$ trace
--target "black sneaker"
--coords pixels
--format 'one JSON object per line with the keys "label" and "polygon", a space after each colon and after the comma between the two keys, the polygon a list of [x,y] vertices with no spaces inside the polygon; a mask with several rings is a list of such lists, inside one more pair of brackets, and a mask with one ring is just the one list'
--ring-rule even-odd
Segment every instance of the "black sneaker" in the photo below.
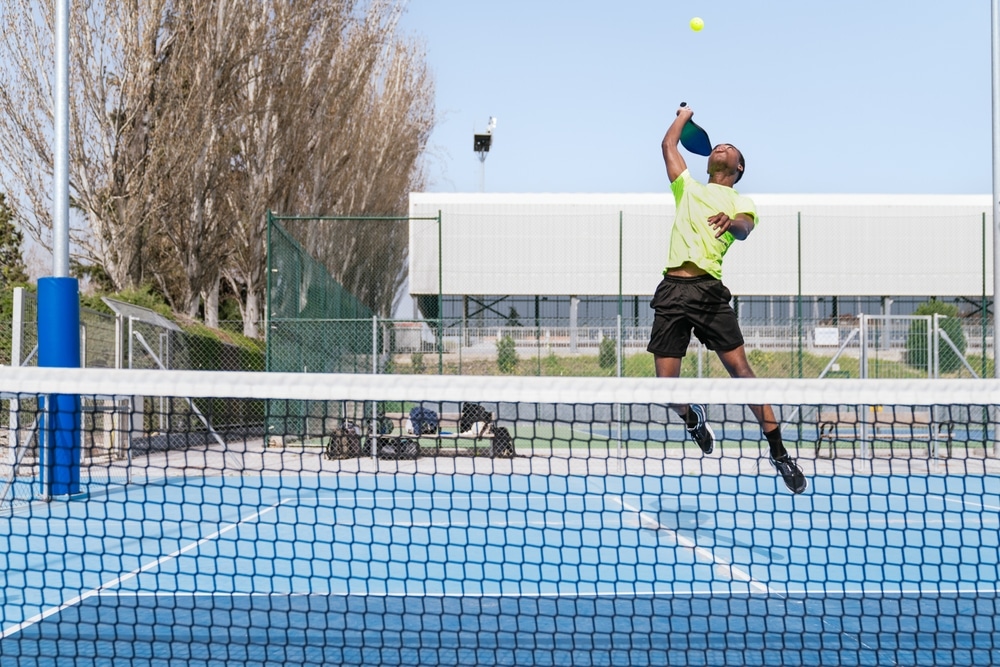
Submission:
{"label": "black sneaker", "polygon": [[796,494],[801,494],[807,489],[807,481],[801,469],[791,457],[787,453],[778,458],[769,457],[770,461],[784,481],[789,490]]}
{"label": "black sneaker", "polygon": [[687,427],[687,431],[698,445],[705,455],[710,454],[714,451],[715,435],[711,427],[707,422],[706,414],[704,406],[700,405],[690,405],[689,410],[693,412],[697,419],[697,424],[693,427]]}

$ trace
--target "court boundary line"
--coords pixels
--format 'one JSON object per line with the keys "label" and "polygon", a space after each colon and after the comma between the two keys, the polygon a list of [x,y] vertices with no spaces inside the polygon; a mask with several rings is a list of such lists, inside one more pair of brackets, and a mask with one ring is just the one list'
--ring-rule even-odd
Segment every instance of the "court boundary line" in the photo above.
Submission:
{"label": "court boundary line", "polygon": [[164,555],[130,572],[115,578],[68,600],[59,605],[51,607],[23,621],[0,632],[0,640],[6,639],[52,616],[60,613],[108,590],[170,560],[178,557],[241,526],[262,516],[267,513],[275,510],[280,506],[294,499],[290,498],[278,502],[253,514],[186,545],[169,554]]}
{"label": "court boundary line", "polygon": [[943,498],[945,502],[949,502],[958,503],[964,506],[968,506],[973,505],[981,509],[991,511],[1000,511],[1000,506],[987,505],[962,497],[958,497],[950,495],[945,495]]}
{"label": "court boundary line", "polygon": [[635,513],[640,517],[640,522],[644,521],[659,530],[665,531],[672,535],[678,544],[691,549],[696,553],[709,560],[724,573],[728,573],[731,579],[736,579],[748,583],[751,588],[768,595],[776,594],[766,583],[756,580],[747,572],[729,562],[711,550],[699,545],[693,540],[680,535],[677,531],[666,526],[648,512],[625,501],[612,497],[611,499],[620,504],[623,508]]}
{"label": "court boundary line", "polygon": [[[388,593],[382,592],[354,593],[307,592],[216,592],[194,591],[189,592],[175,591],[102,591],[99,595],[103,597],[133,598],[152,597],[174,598],[181,597],[350,597],[392,598],[401,597],[424,598],[480,598],[484,599],[517,598],[539,599],[544,598],[599,598],[628,596],[637,598],[654,597],[741,597],[749,594],[730,589],[723,590],[672,590],[640,591],[560,592],[523,592],[515,594],[503,592],[496,593],[468,592],[427,593],[423,592]],[[995,595],[1000,596],[1000,588],[984,589],[912,589],[896,590],[876,589],[788,589],[783,591],[769,590],[768,595],[797,603],[802,601],[791,596],[828,595],[894,596]]]}

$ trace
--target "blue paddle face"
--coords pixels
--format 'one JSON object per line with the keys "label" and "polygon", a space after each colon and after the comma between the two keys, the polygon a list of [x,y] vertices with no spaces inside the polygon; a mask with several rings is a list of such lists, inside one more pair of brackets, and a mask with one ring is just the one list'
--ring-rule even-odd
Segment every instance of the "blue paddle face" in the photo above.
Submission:
{"label": "blue paddle face", "polygon": [[689,119],[682,129],[681,134],[680,141],[683,147],[691,153],[703,156],[708,156],[711,152],[712,146],[706,131]]}

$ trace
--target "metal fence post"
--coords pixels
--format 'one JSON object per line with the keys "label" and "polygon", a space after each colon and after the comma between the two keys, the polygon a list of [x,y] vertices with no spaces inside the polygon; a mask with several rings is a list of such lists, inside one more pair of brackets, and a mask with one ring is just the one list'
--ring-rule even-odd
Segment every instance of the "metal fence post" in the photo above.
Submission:
{"label": "metal fence post", "polygon": [[443,355],[444,351],[443,330],[443,248],[442,223],[442,213],[439,209],[437,217],[438,239],[438,295],[437,312],[438,320],[437,324],[438,332],[438,374],[443,376]]}

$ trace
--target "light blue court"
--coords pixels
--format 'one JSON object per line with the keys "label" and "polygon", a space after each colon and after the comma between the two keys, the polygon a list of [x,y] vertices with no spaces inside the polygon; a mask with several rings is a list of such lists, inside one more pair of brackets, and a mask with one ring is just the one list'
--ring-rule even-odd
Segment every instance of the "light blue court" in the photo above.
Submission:
{"label": "light blue court", "polygon": [[785,665],[1000,664],[1000,479],[993,477],[818,477],[803,496],[790,496],[773,477],[358,476],[204,477],[114,489],[79,501],[39,504],[0,520],[0,570],[4,579],[0,660],[5,665],[431,665]]}
{"label": "light blue court", "polygon": [[[628,443],[647,449],[658,446],[673,447],[694,446],[684,427],[678,423],[647,423],[630,421],[617,422],[518,423],[516,430],[518,435],[525,438],[531,447],[537,448],[539,442],[551,443],[555,446],[594,448],[595,444],[604,441]],[[759,425],[751,419],[741,422],[713,422],[712,427],[721,446],[736,446],[747,441],[764,441]],[[992,436],[980,423],[954,423],[951,428],[951,437],[954,448],[981,447],[984,441],[991,442]],[[812,448],[820,435],[815,423],[790,421],[782,424],[786,444],[798,443],[799,448]],[[849,427],[837,435],[839,446],[859,448],[860,439]],[[894,447],[911,450],[915,441],[908,437],[907,428],[901,427]],[[919,443],[920,448],[926,448],[925,440]],[[887,445],[887,441],[882,438],[881,443]]]}

